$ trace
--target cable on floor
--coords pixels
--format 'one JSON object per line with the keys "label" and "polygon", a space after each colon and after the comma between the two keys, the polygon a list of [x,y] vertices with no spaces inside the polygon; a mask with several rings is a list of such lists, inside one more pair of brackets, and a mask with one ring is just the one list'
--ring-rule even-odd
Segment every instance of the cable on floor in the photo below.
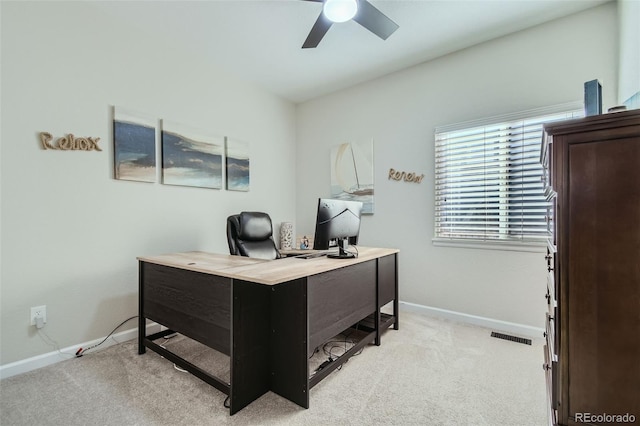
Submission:
{"label": "cable on floor", "polygon": [[117,329],[118,329],[126,323],[136,318],[138,318],[138,315],[130,317],[122,322],[117,326],[100,342],[96,344],[86,348],[79,348],[75,355],[76,357],[80,357],[84,355],[87,351],[91,350],[101,345],[114,334]]}

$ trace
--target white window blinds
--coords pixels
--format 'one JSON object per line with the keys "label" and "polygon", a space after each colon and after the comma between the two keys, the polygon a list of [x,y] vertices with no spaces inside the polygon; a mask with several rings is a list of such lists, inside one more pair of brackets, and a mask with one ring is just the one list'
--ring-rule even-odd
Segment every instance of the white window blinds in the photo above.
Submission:
{"label": "white window blinds", "polygon": [[546,216],[549,204],[545,197],[540,160],[540,152],[543,123],[583,116],[582,105],[576,103],[437,128],[435,134],[435,239],[495,241],[543,241],[547,236]]}

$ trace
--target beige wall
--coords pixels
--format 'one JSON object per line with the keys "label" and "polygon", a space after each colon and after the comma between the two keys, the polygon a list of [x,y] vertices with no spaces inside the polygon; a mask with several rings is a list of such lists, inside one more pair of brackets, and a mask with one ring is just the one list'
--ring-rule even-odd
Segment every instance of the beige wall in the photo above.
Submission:
{"label": "beige wall", "polygon": [[[1,227],[1,365],[53,351],[29,326],[30,306],[47,305],[48,322],[44,331],[63,348],[104,337],[122,320],[137,313],[137,255],[192,250],[227,252],[225,229],[227,215],[243,210],[258,209],[269,212],[276,223],[292,220],[295,210],[295,106],[223,73],[186,52],[155,40],[118,16],[126,13],[122,2],[95,3],[91,2],[2,2],[2,20]],[[251,192],[245,193],[113,180],[110,109],[112,105],[133,109],[157,117],[235,137],[251,143]],[[37,136],[43,130],[59,137],[67,133],[101,137],[102,152],[42,151]],[[132,322],[122,329],[136,328]]]}
{"label": "beige wall", "polygon": [[[227,251],[223,224],[228,214],[247,209],[268,210],[276,223],[295,220],[297,233],[312,233],[317,197],[328,195],[330,147],[344,141],[375,140],[376,213],[363,220],[361,244],[400,247],[401,299],[412,303],[541,328],[544,308],[544,259],[537,253],[433,247],[433,128],[439,125],[582,99],[582,83],[597,77],[603,84],[605,108],[616,104],[618,71],[616,7],[613,3],[465,50],[364,84],[295,106],[221,72],[191,54],[155,40],[122,17],[122,3],[61,3],[1,2],[2,24],[0,223],[0,365],[53,351],[29,327],[29,307],[47,304],[47,333],[63,347],[103,337],[124,318],[137,314],[137,255],[186,250]],[[252,188],[248,194],[112,180],[111,105],[126,107],[158,117],[223,133],[251,142]],[[104,152],[57,152],[40,150],[36,133],[41,131],[101,136]],[[389,167],[426,174],[421,185],[386,180]]]}
{"label": "beige wall", "polygon": [[640,1],[634,0],[618,0],[619,34],[620,45],[619,48],[620,55],[619,70],[619,80],[618,103],[621,104],[628,100],[635,95],[634,102],[634,108],[640,107]]}
{"label": "beige wall", "polygon": [[[400,249],[400,297],[403,301],[469,315],[535,327],[543,327],[544,318],[545,268],[543,254],[508,251],[438,247],[432,246],[434,199],[433,176],[434,154],[434,127],[517,111],[583,100],[583,82],[596,78],[603,84],[604,109],[614,104],[617,93],[617,46],[616,3],[609,3],[599,7],[480,45],[299,105],[297,120],[299,179],[297,190],[297,226],[299,232],[312,232],[316,197],[329,195],[329,157],[331,147],[342,142],[375,139],[375,215],[364,217],[361,233],[361,244],[366,245],[395,247]],[[389,168],[427,175],[420,185],[387,180]]]}

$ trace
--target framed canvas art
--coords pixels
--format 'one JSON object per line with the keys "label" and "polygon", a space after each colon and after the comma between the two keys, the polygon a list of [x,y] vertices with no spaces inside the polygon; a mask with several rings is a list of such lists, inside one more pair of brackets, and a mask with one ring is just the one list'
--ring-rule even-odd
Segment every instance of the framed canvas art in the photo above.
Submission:
{"label": "framed canvas art", "polygon": [[222,164],[224,152],[224,138],[204,131],[162,119],[162,183],[169,185],[191,186],[196,187],[218,189],[222,189]]}
{"label": "framed canvas art", "polygon": [[373,140],[365,143],[355,143],[351,142],[343,143],[332,148],[331,153],[331,185],[330,192],[332,198],[357,201],[361,201],[363,204],[362,214],[374,214],[374,185],[373,152]]}
{"label": "framed canvas art", "polygon": [[147,182],[156,182],[156,127],[157,119],[135,112],[118,107],[114,107],[113,116],[114,167],[114,179]]}
{"label": "framed canvas art", "polygon": [[226,137],[226,189],[234,191],[249,191],[250,185],[250,166],[249,143],[232,138]]}

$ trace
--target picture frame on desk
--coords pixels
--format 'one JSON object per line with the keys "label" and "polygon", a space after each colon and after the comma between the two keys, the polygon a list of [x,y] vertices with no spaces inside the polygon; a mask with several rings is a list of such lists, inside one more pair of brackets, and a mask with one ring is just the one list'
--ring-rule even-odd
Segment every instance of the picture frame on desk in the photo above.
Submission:
{"label": "picture frame on desk", "polygon": [[307,235],[299,235],[296,240],[296,243],[295,248],[303,250],[309,250],[313,248],[314,244],[314,238]]}

